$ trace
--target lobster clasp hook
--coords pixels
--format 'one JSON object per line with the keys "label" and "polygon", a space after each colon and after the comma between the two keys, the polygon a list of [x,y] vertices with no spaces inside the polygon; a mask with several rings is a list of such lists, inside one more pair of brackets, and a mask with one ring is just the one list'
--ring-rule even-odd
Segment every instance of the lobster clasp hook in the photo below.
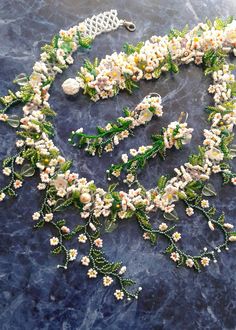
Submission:
{"label": "lobster clasp hook", "polygon": [[125,27],[128,31],[132,32],[136,30],[136,27],[134,23],[130,21],[123,20],[123,26],[125,26]]}

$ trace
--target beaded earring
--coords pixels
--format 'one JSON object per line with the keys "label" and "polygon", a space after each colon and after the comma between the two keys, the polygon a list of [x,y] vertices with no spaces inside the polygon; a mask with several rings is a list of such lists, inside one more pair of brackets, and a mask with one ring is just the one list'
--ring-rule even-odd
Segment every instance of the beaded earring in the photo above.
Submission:
{"label": "beaded earring", "polygon": [[118,145],[121,140],[123,140],[133,134],[133,130],[137,127],[141,125],[145,125],[150,122],[153,116],[161,117],[163,114],[162,108],[162,104],[161,96],[156,93],[151,93],[144,98],[134,109],[130,109],[127,107],[123,108],[124,115],[123,117],[119,117],[116,121],[108,123],[104,128],[100,127],[97,127],[97,134],[93,135],[85,134],[82,127],[76,131],[73,131],[69,140],[72,145],[80,148],[84,148],[89,154],[93,156],[97,153],[100,157],[103,152],[110,152]]}
{"label": "beaded earring", "polygon": [[167,150],[173,147],[179,150],[186,144],[187,144],[191,141],[193,129],[188,127],[186,122],[183,123],[179,120],[170,123],[166,128],[162,128],[162,132],[159,134],[153,134],[152,137],[153,144],[145,146],[141,146],[137,149],[130,149],[131,158],[129,158],[127,154],[122,154],[122,163],[114,164],[107,170],[108,175],[108,179],[110,179],[110,174],[118,178],[121,174],[122,171],[126,174],[126,178],[124,181],[128,183],[132,183],[136,178],[139,170],[143,169],[147,161],[159,155],[163,158],[165,158]]}

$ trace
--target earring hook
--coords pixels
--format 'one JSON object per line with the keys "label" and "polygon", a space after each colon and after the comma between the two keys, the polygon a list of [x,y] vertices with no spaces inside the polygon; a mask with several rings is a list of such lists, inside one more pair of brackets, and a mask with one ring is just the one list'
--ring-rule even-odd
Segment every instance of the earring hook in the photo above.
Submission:
{"label": "earring hook", "polygon": [[181,112],[178,120],[179,123],[184,122],[186,122],[188,118],[188,112]]}
{"label": "earring hook", "polygon": [[151,97],[155,96],[159,96],[157,97],[161,98],[160,94],[159,94],[155,92],[152,92],[147,95],[147,96]]}

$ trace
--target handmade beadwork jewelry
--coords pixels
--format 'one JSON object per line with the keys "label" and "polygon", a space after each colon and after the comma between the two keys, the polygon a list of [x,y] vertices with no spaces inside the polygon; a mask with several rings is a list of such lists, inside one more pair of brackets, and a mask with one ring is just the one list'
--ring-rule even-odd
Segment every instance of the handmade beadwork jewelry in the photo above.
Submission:
{"label": "handmade beadwork jewelry", "polygon": [[[48,90],[56,73],[65,67],[65,63],[75,46],[74,37],[82,45],[88,46],[90,42],[82,27],[62,32],[45,48],[40,60],[34,67],[34,71],[18,94],[15,93],[11,100],[3,98],[4,107],[0,119],[9,122],[6,110],[15,97],[27,103],[23,108],[24,116],[20,122],[21,131],[17,133],[22,137],[17,142],[18,154],[4,160],[4,174],[11,177],[11,185],[0,190],[0,200],[5,199],[6,195],[14,195],[14,190],[20,187],[23,176],[32,175],[35,169],[39,169],[41,181],[37,188],[46,192],[41,208],[32,215],[37,228],[48,225],[55,229],[57,234],[49,239],[53,254],[63,253],[65,257],[63,265],[58,266],[66,268],[70,262],[76,260],[78,253],[77,247],[67,248],[66,240],[77,237],[79,244],[89,244],[89,254],[81,258],[82,265],[90,267],[87,273],[89,278],[95,278],[99,273],[103,275],[103,286],[111,285],[116,278],[121,289],[115,290],[114,294],[117,299],[137,297],[140,288],[133,291],[127,289],[134,281],[123,277],[127,268],[119,263],[112,263],[106,260],[102,251],[103,241],[100,236],[100,229],[104,223],[108,232],[117,227],[119,219],[136,217],[145,238],[155,244],[158,235],[164,237],[170,242],[166,251],[177,266],[184,265],[198,270],[209,265],[211,260],[215,261],[215,253],[228,248],[229,243],[236,241],[236,234],[233,230],[233,225],[225,222],[224,215],[216,216],[216,209],[204,198],[216,195],[214,187],[206,182],[214,172],[222,174],[224,183],[236,184],[236,174],[232,172],[228,161],[235,156],[235,148],[230,147],[233,137],[232,131],[236,121],[235,93],[236,95],[235,78],[232,73],[233,67],[226,62],[225,57],[236,46],[236,23],[228,20],[224,22],[218,19],[213,23],[200,24],[188,33],[173,30],[168,37],[154,37],[159,47],[151,45],[155,53],[160,53],[162,60],[156,63],[155,75],[165,70],[178,71],[176,61],[190,62],[194,60],[198,63],[202,61],[205,73],[212,73],[213,83],[208,90],[214,95],[215,106],[208,107],[211,126],[209,130],[205,129],[203,146],[199,147],[199,153],[190,155],[188,162],[175,169],[176,175],[170,178],[163,176],[159,178],[158,183],[153,189],[147,190],[139,185],[127,192],[116,190],[116,185],[110,185],[107,191],[96,186],[93,181],[88,181],[84,178],[78,178],[78,174],[70,171],[71,162],[64,159],[51,139],[53,128],[51,123],[45,120],[46,116],[54,114],[48,103]],[[189,217],[196,211],[201,211],[208,223],[210,230],[220,229],[224,236],[224,242],[216,246],[216,251],[209,251],[205,248],[197,255],[186,254],[176,243],[181,239],[181,233],[175,231],[175,226],[169,226],[164,222],[160,223],[157,229],[153,227],[148,215],[150,211],[162,210],[167,221],[176,219],[175,205],[178,200],[182,200],[186,206],[186,213]],[[75,206],[84,221],[73,228],[64,220],[56,220],[56,213],[69,206]],[[136,47],[126,46],[128,52],[138,57],[138,66],[142,45]],[[19,172],[14,168],[15,164],[25,166],[23,173]],[[133,85],[132,80],[123,81],[129,91]],[[114,78],[109,78],[112,85],[110,96],[114,95]],[[129,75],[127,65],[122,76]],[[103,95],[104,87],[97,94],[98,98]],[[92,99],[97,99],[91,90]],[[61,48],[66,52],[62,56]],[[165,49],[168,42],[169,49]],[[162,53],[162,48],[167,51]]]}
{"label": "handmade beadwork jewelry", "polygon": [[[162,72],[170,71],[169,72],[178,73],[180,64],[187,64],[193,62],[197,65],[201,65],[204,53],[212,51],[227,53],[232,50],[236,55],[236,47],[235,27],[236,23],[231,16],[228,20],[224,21],[217,19],[212,23],[209,19],[205,24],[201,23],[188,32],[187,26],[181,31],[174,29],[170,31],[169,35],[165,35],[164,37],[154,36],[145,42],[139,42],[136,46],[125,44],[124,48],[124,52],[108,55],[99,62],[97,59],[93,64],[87,60],[76,77],[76,81],[84,91],[94,101],[114,96],[121,90],[126,90],[130,92],[137,87],[137,82],[143,79],[149,80],[159,78]],[[215,57],[216,62],[214,68],[218,65],[217,61],[222,59],[218,56]],[[210,68],[206,73],[211,73],[214,69]]]}
{"label": "handmade beadwork jewelry", "polygon": [[93,156],[97,153],[100,157],[104,149],[105,152],[111,152],[114,148],[122,140],[126,138],[131,134],[133,134],[133,129],[141,125],[146,125],[154,116],[161,117],[163,113],[162,111],[161,98],[159,94],[152,93],[144,98],[135,108],[134,110],[131,110],[127,107],[123,109],[125,116],[123,117],[119,117],[114,123],[110,122],[107,124],[105,128],[97,127],[98,135],[90,135],[83,133],[83,127],[72,133],[69,142],[73,144],[73,146],[79,146],[80,148],[86,146],[85,150],[91,155]]}
{"label": "handmade beadwork jewelry", "polygon": [[167,149],[171,149],[173,146],[177,149],[181,149],[184,145],[190,142],[192,136],[193,128],[187,128],[187,123],[181,123],[177,121],[170,123],[167,128],[162,128],[163,134],[152,134],[152,145],[144,146],[140,146],[137,151],[136,149],[130,149],[131,158],[129,158],[127,154],[122,154],[122,161],[124,162],[114,165],[112,165],[107,172],[108,176],[112,175],[116,177],[120,176],[122,171],[127,173],[125,182],[133,183],[137,176],[137,172],[143,168],[148,160],[156,157],[158,153],[163,159],[165,157]]}

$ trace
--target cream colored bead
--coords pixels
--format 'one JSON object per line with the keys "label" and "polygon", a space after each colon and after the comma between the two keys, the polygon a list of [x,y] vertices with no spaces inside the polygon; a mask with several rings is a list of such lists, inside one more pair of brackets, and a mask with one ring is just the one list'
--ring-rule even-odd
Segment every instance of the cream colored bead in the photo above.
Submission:
{"label": "cream colored bead", "polygon": [[211,230],[214,231],[215,229],[215,228],[212,222],[210,221],[208,221],[208,225]]}
{"label": "cream colored bead", "polygon": [[229,223],[225,223],[223,226],[228,229],[232,229],[235,227],[233,225]]}
{"label": "cream colored bead", "polygon": [[90,202],[91,200],[91,195],[88,193],[82,193],[80,197],[80,199],[81,203],[86,204]]}
{"label": "cream colored bead", "polygon": [[68,78],[70,79],[65,80],[63,84],[62,85],[63,90],[65,94],[70,95],[74,95],[78,93],[80,88],[80,86],[76,79]]}

